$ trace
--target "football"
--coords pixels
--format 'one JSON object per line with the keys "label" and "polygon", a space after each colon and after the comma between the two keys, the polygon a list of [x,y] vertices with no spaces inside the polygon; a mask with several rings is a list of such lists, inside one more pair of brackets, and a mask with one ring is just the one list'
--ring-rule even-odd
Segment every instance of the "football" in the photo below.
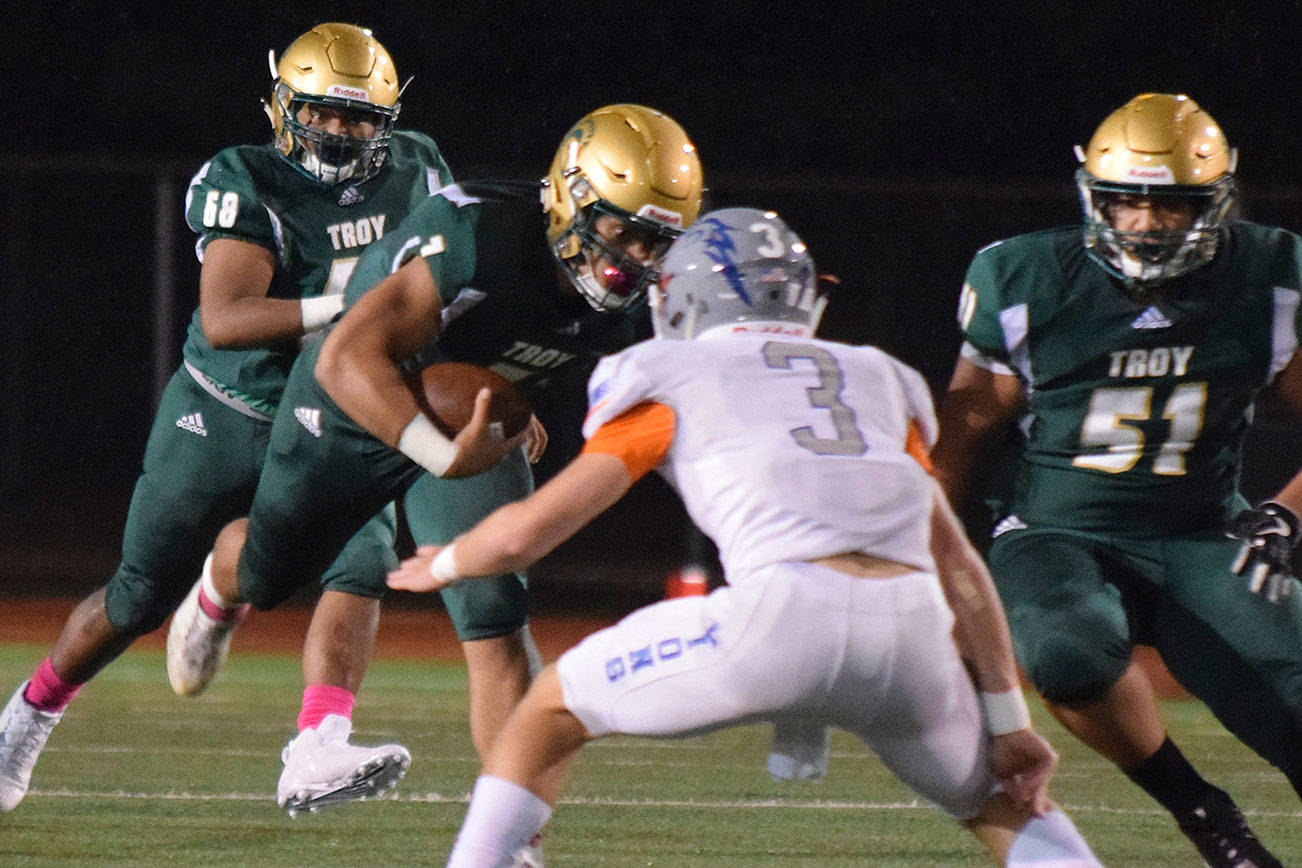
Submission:
{"label": "football", "polygon": [[448,437],[455,436],[469,421],[473,412],[475,398],[481,388],[488,388],[492,393],[489,415],[491,421],[500,426],[503,437],[510,438],[525,428],[533,411],[521,392],[511,381],[491,370],[473,364],[460,362],[443,362],[430,365],[417,374],[408,375],[407,383],[423,412],[427,414]]}

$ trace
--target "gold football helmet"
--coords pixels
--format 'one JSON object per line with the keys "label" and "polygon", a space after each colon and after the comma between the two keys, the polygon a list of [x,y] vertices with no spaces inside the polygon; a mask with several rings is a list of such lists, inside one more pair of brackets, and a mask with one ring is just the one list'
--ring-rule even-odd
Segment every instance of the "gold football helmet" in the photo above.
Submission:
{"label": "gold football helmet", "polygon": [[[619,104],[600,108],[580,119],[562,141],[542,186],[542,203],[548,219],[548,239],[555,256],[569,280],[594,309],[609,311],[627,309],[640,301],[655,278],[655,266],[673,239],[694,221],[701,207],[702,171],[696,149],[680,126],[665,114],[639,105]],[[649,261],[635,261],[609,246],[595,230],[594,223],[601,214],[617,217],[629,228],[650,238],[654,254]]]}
{"label": "gold football helmet", "polygon": [[[388,142],[400,107],[399,98],[402,90],[391,57],[368,29],[345,23],[326,23],[318,25],[292,42],[277,62],[274,51],[267,54],[274,82],[271,102],[263,104],[272,124],[276,146],[293,164],[318,181],[330,184],[348,181],[355,183],[371,177],[381,168],[387,156]],[[299,122],[297,114],[306,103],[327,106],[375,126],[374,135],[364,138],[329,133]]]}
{"label": "gold football helmet", "polygon": [[[1077,183],[1085,219],[1085,245],[1090,257],[1132,289],[1146,289],[1195,270],[1210,261],[1216,253],[1222,224],[1234,211],[1237,199],[1234,175],[1238,153],[1229,147],[1218,124],[1186,95],[1147,93],[1137,96],[1108,116],[1095,132],[1086,148],[1075,148],[1082,167],[1077,171]],[[1194,220],[1187,230],[1120,231],[1114,227],[1108,213],[1121,197],[1176,197],[1192,206]]]}

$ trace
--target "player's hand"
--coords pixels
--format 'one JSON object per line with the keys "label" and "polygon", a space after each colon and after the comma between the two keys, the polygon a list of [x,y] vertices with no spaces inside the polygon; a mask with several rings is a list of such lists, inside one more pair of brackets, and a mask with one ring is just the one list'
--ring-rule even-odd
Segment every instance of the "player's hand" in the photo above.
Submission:
{"label": "player's hand", "polygon": [[536,415],[531,415],[526,431],[525,445],[526,449],[526,457],[531,464],[536,464],[541,458],[548,443],[548,435],[546,429]]}
{"label": "player's hand", "polygon": [[1280,602],[1288,596],[1294,583],[1291,564],[1293,551],[1300,538],[1298,518],[1287,508],[1277,503],[1267,501],[1239,513],[1231,522],[1226,531],[1227,536],[1241,541],[1241,546],[1231,566],[1231,571],[1236,575],[1246,578],[1249,589],[1274,603]]}
{"label": "player's hand", "polygon": [[1029,807],[1036,816],[1043,816],[1053,808],[1047,791],[1049,783],[1058,763],[1058,756],[1048,742],[1030,727],[990,738],[989,753],[989,765],[991,770],[1002,783],[1005,794],[1016,804]]}
{"label": "player's hand", "polygon": [[453,583],[439,580],[430,572],[430,565],[436,555],[444,547],[435,545],[424,545],[418,547],[414,555],[402,561],[399,566],[388,574],[386,584],[392,589],[416,592],[423,592],[440,590]]}
{"label": "player's hand", "polygon": [[532,426],[526,425],[519,433],[508,439],[503,439],[490,421],[489,412],[492,395],[490,389],[484,388],[477,393],[471,418],[453,440],[457,450],[457,456],[442,475],[445,478],[463,478],[473,476],[490,469],[525,442]]}

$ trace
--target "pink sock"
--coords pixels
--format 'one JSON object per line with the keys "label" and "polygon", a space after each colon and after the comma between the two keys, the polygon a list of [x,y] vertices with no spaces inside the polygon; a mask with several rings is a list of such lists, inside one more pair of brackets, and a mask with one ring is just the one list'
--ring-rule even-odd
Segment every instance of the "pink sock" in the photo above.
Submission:
{"label": "pink sock", "polygon": [[218,621],[229,621],[241,615],[243,606],[237,606],[233,608],[225,608],[212,601],[209,597],[205,588],[201,587],[198,597],[198,603],[202,611],[210,617]]}
{"label": "pink sock", "polygon": [[355,700],[354,694],[347,689],[330,685],[314,684],[304,688],[301,710],[297,720],[297,726],[300,731],[310,728],[315,728],[327,715],[336,714],[350,719]]}
{"label": "pink sock", "polygon": [[34,707],[43,712],[57,712],[63,710],[81,689],[84,684],[72,684],[59,677],[53,669],[50,659],[46,657],[34,672],[24,693],[24,699]]}

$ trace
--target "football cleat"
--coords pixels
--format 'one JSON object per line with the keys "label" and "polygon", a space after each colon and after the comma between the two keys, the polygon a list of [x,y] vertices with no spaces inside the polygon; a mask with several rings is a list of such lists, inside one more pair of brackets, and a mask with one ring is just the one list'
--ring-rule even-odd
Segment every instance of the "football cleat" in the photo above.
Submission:
{"label": "football cleat", "polygon": [[545,868],[543,852],[541,844],[541,832],[532,838],[529,843],[515,851],[511,855],[510,868]]}
{"label": "football cleat", "polygon": [[803,721],[784,720],[775,722],[771,749],[767,759],[767,768],[772,778],[777,781],[821,781],[825,776],[828,768],[830,751],[830,731],[822,724]]}
{"label": "football cleat", "polygon": [[0,811],[11,812],[23,799],[27,792],[32,772],[51,732],[62,716],[62,712],[44,712],[31,705],[22,697],[29,682],[24,682],[11,698],[0,716]]}
{"label": "football cleat", "polygon": [[410,764],[410,753],[402,745],[355,746],[348,743],[351,725],[346,717],[331,714],[326,716],[316,728],[305,729],[287,744],[282,753],[283,770],[277,786],[277,802],[292,818],[302,811],[315,812],[322,808],[351,801],[362,801],[376,796],[394,787],[404,776]]}
{"label": "football cleat", "polygon": [[1251,830],[1242,814],[1229,796],[1218,789],[1213,797],[1186,816],[1179,819],[1179,829],[1196,847],[1209,868],[1283,868],[1283,864],[1268,851]]}
{"label": "football cleat", "polygon": [[250,606],[245,604],[234,610],[229,618],[217,619],[204,612],[199,602],[202,579],[193,587],[173,616],[168,633],[166,662],[169,681],[175,693],[181,696],[193,696],[202,692],[224,665],[234,630],[248,613]]}

